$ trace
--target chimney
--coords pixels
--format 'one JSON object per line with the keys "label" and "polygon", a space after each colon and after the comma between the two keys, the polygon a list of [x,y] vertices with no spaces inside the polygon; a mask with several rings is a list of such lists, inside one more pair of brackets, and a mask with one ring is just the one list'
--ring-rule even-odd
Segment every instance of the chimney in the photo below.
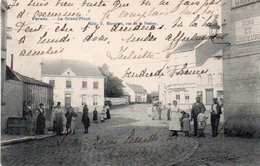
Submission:
{"label": "chimney", "polygon": [[13,54],[11,54],[11,68],[13,71]]}

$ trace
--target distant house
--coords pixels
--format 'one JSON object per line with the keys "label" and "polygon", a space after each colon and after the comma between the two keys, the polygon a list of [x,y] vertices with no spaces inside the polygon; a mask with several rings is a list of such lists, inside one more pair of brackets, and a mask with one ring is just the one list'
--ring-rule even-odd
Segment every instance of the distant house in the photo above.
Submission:
{"label": "distant house", "polygon": [[169,65],[175,66],[178,70],[179,69],[183,68],[184,64],[188,64],[185,70],[194,71],[198,70],[202,71],[203,70],[208,71],[204,74],[186,75],[173,75],[172,77],[160,78],[159,95],[159,100],[165,105],[173,102],[171,101],[176,100],[182,109],[186,110],[190,110],[192,104],[194,103],[197,96],[200,97],[202,102],[206,105],[207,109],[210,109],[210,107],[213,102],[213,98],[223,98],[223,62],[222,58],[223,50],[223,45],[219,45],[213,44],[211,40],[199,40],[197,41],[190,41],[184,42],[172,52],[169,55]]}
{"label": "distant house", "polygon": [[130,102],[133,103],[146,103],[147,101],[147,92],[142,86],[134,84],[125,84],[124,90],[124,94],[130,97]]}
{"label": "distant house", "polygon": [[10,67],[6,66],[6,77],[3,96],[3,100],[5,103],[5,109],[1,111],[1,122],[2,120],[1,127],[2,131],[6,131],[5,130],[7,126],[7,122],[8,118],[22,118],[23,105],[24,101],[30,101],[32,108],[34,114],[36,115],[36,110],[40,103],[44,104],[46,111],[45,117],[46,119],[46,126],[47,128],[52,126],[51,117],[52,112],[51,110],[53,102],[53,89],[51,85],[45,83],[26,76],[22,75],[17,72],[13,71]]}
{"label": "distant house", "polygon": [[86,104],[92,109],[94,107],[100,107],[104,105],[104,77],[101,73],[98,68],[92,65],[85,61],[69,60],[43,60],[41,66],[42,70],[41,71],[42,81],[43,81],[52,85],[54,89],[54,100],[56,103],[60,101],[62,105],[66,107],[70,106],[78,108]]}

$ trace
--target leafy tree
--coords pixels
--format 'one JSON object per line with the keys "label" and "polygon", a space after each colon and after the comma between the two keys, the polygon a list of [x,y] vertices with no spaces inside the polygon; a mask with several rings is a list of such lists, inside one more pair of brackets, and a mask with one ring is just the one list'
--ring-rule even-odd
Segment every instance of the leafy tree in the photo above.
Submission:
{"label": "leafy tree", "polygon": [[107,64],[103,64],[99,69],[101,72],[105,77],[105,97],[119,97],[123,96],[123,87],[122,80],[117,77],[113,75],[113,73],[109,71],[109,68]]}

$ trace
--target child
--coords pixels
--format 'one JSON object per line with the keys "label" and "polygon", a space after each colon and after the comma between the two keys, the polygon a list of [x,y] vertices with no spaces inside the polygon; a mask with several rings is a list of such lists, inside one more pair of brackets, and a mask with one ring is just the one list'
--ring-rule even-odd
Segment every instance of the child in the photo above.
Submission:
{"label": "child", "polygon": [[186,137],[189,137],[189,132],[191,128],[190,125],[190,121],[189,114],[187,113],[185,113],[185,116],[182,121],[183,125],[183,130],[184,132]]}
{"label": "child", "polygon": [[181,125],[181,129],[183,129],[183,120],[186,116],[186,112],[182,111],[181,112],[181,116],[179,120]]}
{"label": "child", "polygon": [[71,131],[74,135],[75,134],[75,130],[77,122],[77,114],[74,110],[73,108],[72,110],[72,114],[71,127]]}
{"label": "child", "polygon": [[101,113],[100,121],[103,122],[105,121],[106,110],[104,105]]}
{"label": "child", "polygon": [[83,109],[82,121],[81,119],[82,123],[83,121],[85,132],[83,133],[88,133],[88,129],[90,125],[90,120],[88,114],[88,109],[83,110],[85,109]]}
{"label": "child", "polygon": [[206,117],[204,113],[205,111],[204,110],[200,113],[199,114],[197,118],[198,124],[198,133],[199,133],[198,137],[205,137],[204,131],[206,126],[206,121],[208,117]]}
{"label": "child", "polygon": [[94,123],[98,123],[98,112],[96,108],[95,108],[93,112],[93,121]]}

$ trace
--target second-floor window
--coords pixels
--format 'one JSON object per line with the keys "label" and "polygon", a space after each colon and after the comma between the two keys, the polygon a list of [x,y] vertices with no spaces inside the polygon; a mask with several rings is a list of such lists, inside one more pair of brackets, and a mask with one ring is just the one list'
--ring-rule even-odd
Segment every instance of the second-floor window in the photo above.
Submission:
{"label": "second-floor window", "polygon": [[98,89],[98,82],[96,81],[94,82],[93,83],[93,89]]}
{"label": "second-floor window", "polygon": [[180,94],[177,94],[176,96],[176,100],[180,100]]}
{"label": "second-floor window", "polygon": [[72,88],[72,82],[69,80],[67,80],[66,83],[66,88]]}
{"label": "second-floor window", "polygon": [[82,88],[87,88],[87,81],[82,81]]}

